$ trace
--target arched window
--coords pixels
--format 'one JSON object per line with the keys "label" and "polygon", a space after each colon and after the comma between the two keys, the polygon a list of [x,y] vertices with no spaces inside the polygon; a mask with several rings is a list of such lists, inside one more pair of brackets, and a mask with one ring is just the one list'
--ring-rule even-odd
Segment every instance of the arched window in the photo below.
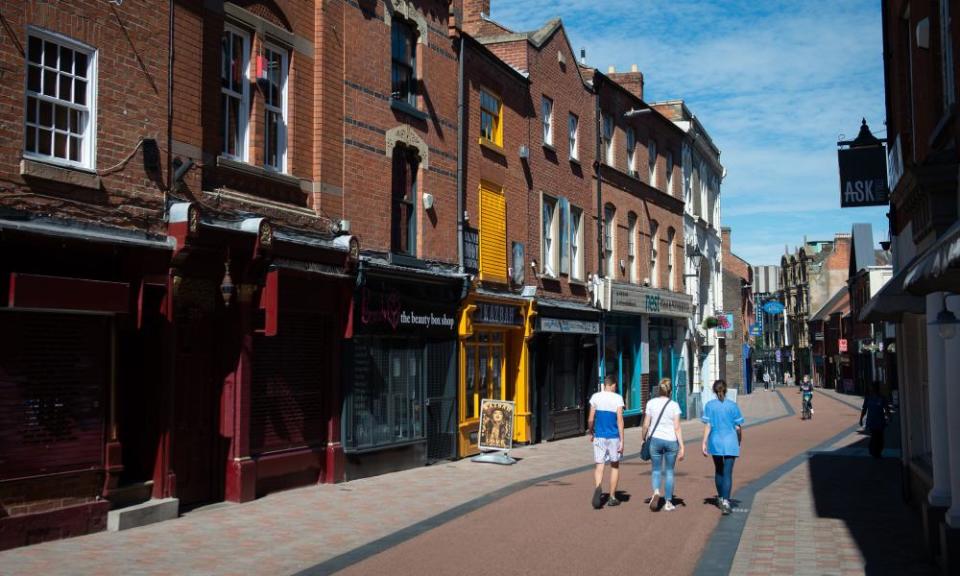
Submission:
{"label": "arched window", "polygon": [[628,251],[629,282],[633,283],[638,283],[638,278],[636,245],[637,229],[637,214],[632,211],[628,213],[628,239],[627,243]]}
{"label": "arched window", "polygon": [[650,225],[650,285],[653,287],[659,287],[660,284],[659,279],[658,256],[659,240],[659,223],[655,220],[651,220]]}

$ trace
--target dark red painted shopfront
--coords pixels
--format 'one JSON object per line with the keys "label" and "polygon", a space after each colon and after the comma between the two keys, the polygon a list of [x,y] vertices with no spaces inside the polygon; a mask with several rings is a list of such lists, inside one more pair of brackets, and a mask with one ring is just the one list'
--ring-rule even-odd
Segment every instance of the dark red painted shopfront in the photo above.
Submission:
{"label": "dark red painted shopfront", "polygon": [[165,493],[179,498],[183,508],[218,500],[246,501],[275,489],[341,479],[343,466],[339,427],[341,342],[351,329],[350,314],[356,246],[349,237],[334,239],[281,228],[262,218],[249,219],[203,213],[194,205],[174,206],[171,212],[171,234],[178,243],[173,261],[171,307],[176,374],[172,387],[173,426],[169,446],[169,471]]}

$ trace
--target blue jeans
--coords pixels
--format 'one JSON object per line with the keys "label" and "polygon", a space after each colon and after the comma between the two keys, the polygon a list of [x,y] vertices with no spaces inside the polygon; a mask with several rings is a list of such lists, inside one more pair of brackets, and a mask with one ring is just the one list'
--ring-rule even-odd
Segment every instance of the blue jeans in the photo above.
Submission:
{"label": "blue jeans", "polygon": [[731,495],[733,476],[733,470],[736,456],[720,456],[714,455],[713,460],[715,468],[715,482],[718,496],[722,499],[729,500]]}
{"label": "blue jeans", "polygon": [[660,490],[661,480],[661,468],[665,477],[665,487],[663,494],[666,501],[670,501],[673,495],[674,473],[675,465],[679,450],[679,441],[669,441],[658,438],[651,438],[650,448],[652,467],[652,486],[654,491]]}

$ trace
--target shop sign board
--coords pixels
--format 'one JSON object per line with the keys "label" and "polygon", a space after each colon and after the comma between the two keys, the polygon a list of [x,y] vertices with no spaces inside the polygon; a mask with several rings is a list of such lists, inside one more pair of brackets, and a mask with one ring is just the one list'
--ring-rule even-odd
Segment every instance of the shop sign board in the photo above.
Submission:
{"label": "shop sign board", "polygon": [[456,297],[459,291],[457,286],[415,284],[404,282],[394,282],[384,279],[368,277],[359,292],[355,327],[359,333],[392,334],[413,334],[452,337],[456,332]]}
{"label": "shop sign board", "polygon": [[689,295],[645,287],[620,284],[608,283],[609,297],[609,310],[613,311],[662,316],[686,318],[692,315],[692,299]]}
{"label": "shop sign board", "polygon": [[514,422],[515,406],[513,401],[490,399],[481,399],[478,444],[479,451],[497,451],[510,450],[512,446]]}
{"label": "shop sign board", "polygon": [[763,311],[768,314],[773,315],[778,315],[784,313],[784,306],[780,301],[772,300],[765,303],[762,307]]}
{"label": "shop sign board", "polygon": [[520,306],[506,304],[502,304],[483,302],[478,302],[472,317],[474,324],[490,324],[516,326],[521,326],[523,322]]}
{"label": "shop sign board", "polygon": [[840,178],[841,208],[887,205],[889,201],[887,162],[887,154],[885,148],[881,145],[844,149],[838,150],[838,157]]}
{"label": "shop sign board", "polygon": [[838,343],[839,347],[839,352],[847,352],[848,350],[848,343],[847,339],[839,339]]}
{"label": "shop sign board", "polygon": [[542,332],[577,334],[590,334],[594,335],[599,334],[599,322],[595,321],[568,319],[563,319],[544,317],[538,317],[538,330]]}
{"label": "shop sign board", "polygon": [[762,331],[761,327],[759,323],[753,323],[750,327],[750,335],[755,337],[759,337],[762,335]]}
{"label": "shop sign board", "polygon": [[463,234],[463,239],[464,269],[468,272],[477,273],[479,270],[479,230],[464,225]]}
{"label": "shop sign board", "polygon": [[720,312],[715,315],[719,323],[716,328],[716,332],[721,333],[728,333],[733,332],[734,326],[734,314],[724,312]]}

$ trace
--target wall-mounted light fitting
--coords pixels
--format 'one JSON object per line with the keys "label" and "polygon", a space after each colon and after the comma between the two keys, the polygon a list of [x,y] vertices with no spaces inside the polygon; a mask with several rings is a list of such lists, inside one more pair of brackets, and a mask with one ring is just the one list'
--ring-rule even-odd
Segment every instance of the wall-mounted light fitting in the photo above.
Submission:
{"label": "wall-mounted light fitting", "polygon": [[423,208],[428,211],[433,209],[435,200],[433,195],[429,193],[423,193],[422,200]]}

